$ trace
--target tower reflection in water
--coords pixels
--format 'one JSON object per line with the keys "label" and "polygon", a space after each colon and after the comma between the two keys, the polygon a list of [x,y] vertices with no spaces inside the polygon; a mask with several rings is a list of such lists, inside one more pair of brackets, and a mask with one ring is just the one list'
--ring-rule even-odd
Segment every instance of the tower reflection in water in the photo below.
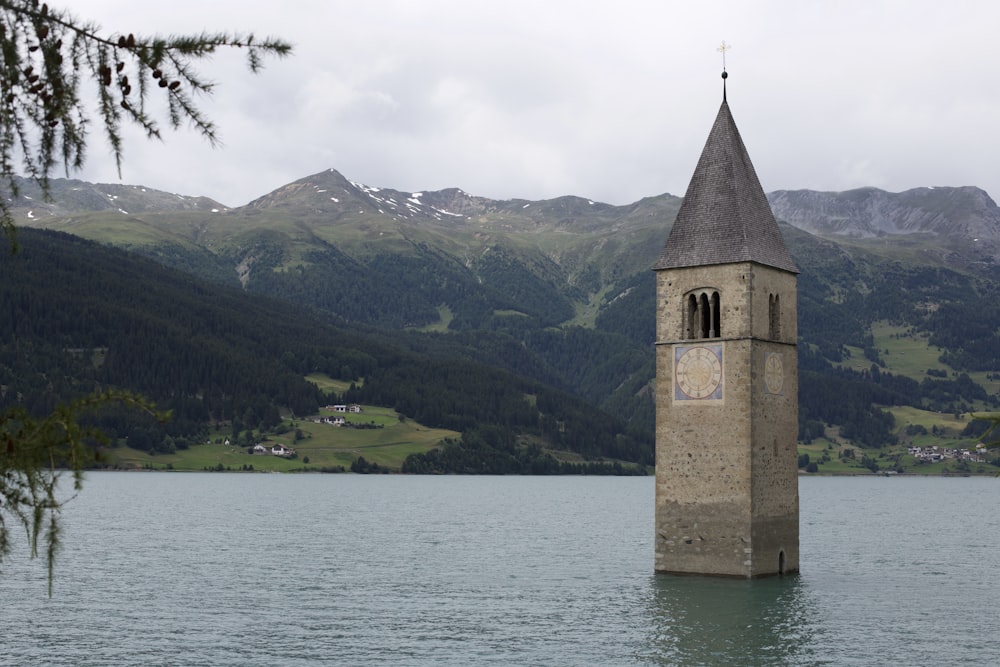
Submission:
{"label": "tower reflection in water", "polygon": [[814,637],[807,636],[824,625],[817,623],[815,605],[810,605],[806,581],[800,576],[776,577],[754,580],[661,575],[651,578],[650,611],[652,618],[649,626],[652,632],[648,644],[648,654],[639,657],[645,662],[684,665],[738,665],[806,663],[822,658],[813,653]]}

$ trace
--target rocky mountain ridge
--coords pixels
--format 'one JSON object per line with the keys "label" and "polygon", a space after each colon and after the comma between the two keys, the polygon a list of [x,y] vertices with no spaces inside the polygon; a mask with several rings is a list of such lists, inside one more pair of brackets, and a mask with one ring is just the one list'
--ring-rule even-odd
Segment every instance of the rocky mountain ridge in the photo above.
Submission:
{"label": "rocky mountain ridge", "polygon": [[331,169],[294,181],[250,202],[246,208],[256,211],[310,211],[328,216],[328,221],[368,214],[402,221],[443,223],[452,227],[473,225],[480,228],[507,231],[526,231],[567,228],[576,231],[601,230],[613,221],[637,215],[641,217],[651,203],[662,199],[672,204],[681,200],[669,194],[644,199],[629,205],[616,206],[581,197],[569,195],[545,200],[510,199],[498,200],[472,195],[458,188],[429,191],[408,192],[386,187],[378,187],[351,181],[335,170]]}
{"label": "rocky mountain ridge", "polygon": [[[190,197],[133,185],[92,184],[77,180],[52,179],[51,199],[45,201],[39,188],[31,180],[20,180],[20,196],[10,202],[20,225],[47,226],[46,219],[88,213],[104,213],[131,216],[158,213],[230,213],[241,216],[277,213],[312,216],[318,224],[357,223],[359,215],[406,223],[424,223],[443,228],[475,228],[481,233],[515,233],[541,230],[606,233],[640,226],[654,218],[661,225],[675,213],[681,198],[665,193],[619,207],[578,196],[564,196],[546,200],[497,200],[476,196],[454,187],[435,191],[410,192],[353,182],[332,168],[282,186],[241,207],[230,209],[207,197]],[[823,236],[869,239],[924,234],[963,239],[982,245],[987,254],[1000,259],[1000,208],[984,190],[973,186],[954,187],[923,187],[895,193],[870,187],[840,192],[804,190],[770,192],[767,196],[777,218],[810,233]]]}
{"label": "rocky mountain ridge", "polygon": [[50,179],[50,196],[46,197],[39,185],[30,179],[16,178],[18,195],[15,199],[5,194],[18,221],[34,226],[46,218],[56,218],[74,214],[98,212],[114,212],[125,215],[182,211],[211,213],[226,210],[224,205],[207,197],[179,195],[137,185],[113,184],[96,184],[74,179]]}
{"label": "rocky mountain ridge", "polygon": [[777,191],[767,194],[776,217],[813,234],[866,238],[923,233],[945,236],[961,236],[984,242],[1000,242],[1000,209],[985,191],[971,186],[958,187],[925,187],[894,193],[874,188],[863,188],[841,192],[822,192],[809,190]]}

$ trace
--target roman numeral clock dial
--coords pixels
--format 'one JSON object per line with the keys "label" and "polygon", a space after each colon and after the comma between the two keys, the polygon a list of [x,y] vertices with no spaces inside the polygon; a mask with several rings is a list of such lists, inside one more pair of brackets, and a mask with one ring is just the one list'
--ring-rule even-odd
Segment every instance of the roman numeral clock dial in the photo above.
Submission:
{"label": "roman numeral clock dial", "polygon": [[703,346],[678,346],[675,350],[675,400],[718,400],[722,398],[722,389],[723,369],[721,345],[705,345]]}

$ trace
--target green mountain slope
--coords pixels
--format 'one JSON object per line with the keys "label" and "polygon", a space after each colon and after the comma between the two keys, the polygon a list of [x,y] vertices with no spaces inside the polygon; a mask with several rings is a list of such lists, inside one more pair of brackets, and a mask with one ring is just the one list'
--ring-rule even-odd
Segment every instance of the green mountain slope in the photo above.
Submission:
{"label": "green mountain slope", "polygon": [[[624,420],[602,412],[580,398],[542,383],[475,360],[476,355],[456,354],[422,334],[389,335],[373,330],[336,326],[328,315],[278,300],[206,282],[131,253],[60,233],[19,230],[20,253],[0,261],[0,402],[1,406],[20,402],[39,413],[78,393],[111,386],[142,392],[175,415],[162,431],[139,415],[110,411],[95,417],[111,436],[143,449],[166,451],[204,441],[210,425],[224,422],[236,434],[248,429],[267,430],[279,426],[283,415],[311,415],[330,400],[303,377],[313,372],[360,383],[336,399],[388,406],[429,426],[464,431],[485,427],[587,457],[605,457],[651,463],[652,440],[629,430]],[[532,367],[531,355],[497,346],[491,356],[510,355],[509,366]]]}
{"label": "green mountain slope", "polygon": [[[412,193],[361,185],[331,170],[292,182],[238,209],[181,210],[148,205],[142,214],[60,203],[44,218],[34,202],[14,202],[21,224],[59,229],[124,247],[215,282],[326,312],[344,327],[375,327],[393,341],[404,331],[439,332],[405,337],[409,344],[441,360],[459,359],[503,369],[569,392],[629,423],[634,433],[652,434],[653,405],[651,391],[654,294],[651,266],[661,249],[681,199],[670,195],[651,197],[627,206],[612,206],[573,196],[541,201],[484,199],[457,189]],[[1000,317],[995,304],[1000,302],[1000,214],[990,198],[976,188],[926,188],[897,195],[871,189],[842,193],[771,193],[777,215],[800,226],[781,225],[791,252],[800,268],[801,436],[880,448],[905,440],[906,408],[960,414],[997,405]],[[930,352],[920,365],[902,362],[903,350],[916,345]]]}

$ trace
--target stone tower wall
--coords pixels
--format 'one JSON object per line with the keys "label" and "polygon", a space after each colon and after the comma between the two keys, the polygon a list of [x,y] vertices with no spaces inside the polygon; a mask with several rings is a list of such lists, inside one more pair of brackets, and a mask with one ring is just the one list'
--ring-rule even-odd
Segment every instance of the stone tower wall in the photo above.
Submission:
{"label": "stone tower wall", "polygon": [[[750,577],[776,573],[781,559],[785,572],[798,569],[798,507],[796,457],[797,417],[795,274],[748,263],[661,270],[657,272],[656,571],[680,572]],[[724,371],[720,398],[705,400],[677,400],[674,378],[675,348],[708,343],[721,350]],[[719,337],[693,340],[685,337],[685,299],[692,290],[719,292]],[[767,391],[767,354],[778,354],[782,362],[780,391]],[[769,317],[774,295],[780,295],[780,317]],[[769,376],[771,390],[777,386],[773,367]]]}

